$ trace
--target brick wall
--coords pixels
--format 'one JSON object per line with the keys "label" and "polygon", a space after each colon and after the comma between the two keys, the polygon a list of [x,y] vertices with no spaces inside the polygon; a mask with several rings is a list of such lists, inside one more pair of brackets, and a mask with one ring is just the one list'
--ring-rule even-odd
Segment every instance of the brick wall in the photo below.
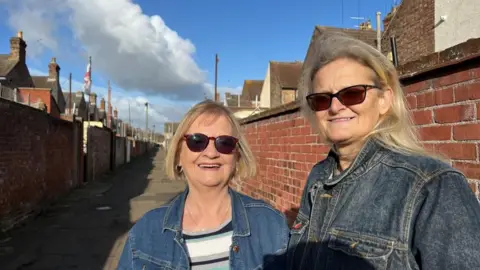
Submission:
{"label": "brick wall", "polygon": [[31,104],[33,105],[42,102],[46,105],[47,111],[50,115],[57,118],[61,118],[60,116],[60,112],[59,108],[51,94],[51,89],[20,88],[19,90],[20,98],[19,102],[26,104]]}
{"label": "brick wall", "polygon": [[[443,52],[430,55],[398,69],[402,72],[402,81],[412,113],[422,139],[429,149],[435,149],[450,158],[452,165],[463,171],[469,180],[472,189],[479,197],[480,169],[480,60],[480,40],[465,43]],[[329,149],[326,145],[322,144],[301,115],[297,103],[286,104],[243,120],[244,131],[257,159],[259,171],[257,177],[243,182],[233,182],[233,187],[255,197],[264,199],[285,213],[291,218],[295,217],[301,194],[307,176],[313,165],[324,158]],[[459,53],[469,51],[477,54]]]}
{"label": "brick wall", "polygon": [[98,180],[101,176],[112,169],[112,142],[113,136],[111,131],[106,128],[101,128],[92,126],[88,128],[87,159],[86,169],[87,173],[87,181],[94,181]]}
{"label": "brick wall", "polygon": [[115,167],[117,167],[125,163],[126,147],[126,138],[117,136],[116,138],[115,136]]}
{"label": "brick wall", "polygon": [[391,51],[390,42],[390,36],[396,36],[397,54],[400,65],[417,59],[422,56],[427,55],[434,52],[435,48],[434,31],[435,17],[434,4],[434,0],[403,0],[382,36],[382,52],[387,53]]}
{"label": "brick wall", "polygon": [[74,156],[81,151],[82,132],[80,123],[74,123],[54,118],[43,112],[28,106],[6,100],[0,98],[0,218],[0,228],[4,229],[12,227],[40,209],[43,204],[51,201],[64,194],[81,182],[82,165],[79,159]]}

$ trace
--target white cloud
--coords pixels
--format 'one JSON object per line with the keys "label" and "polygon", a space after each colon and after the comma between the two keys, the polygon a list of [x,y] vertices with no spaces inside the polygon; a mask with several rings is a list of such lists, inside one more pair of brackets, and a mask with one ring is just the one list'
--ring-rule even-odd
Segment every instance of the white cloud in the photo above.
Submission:
{"label": "white cloud", "polygon": [[130,0],[112,0],[108,1],[88,0],[7,0],[1,0],[7,3],[9,14],[8,23],[14,30],[22,30],[28,45],[28,56],[37,56],[47,48],[57,55],[77,53],[80,59],[85,62],[88,55],[92,56],[93,81],[96,73],[108,77],[120,87],[129,91],[139,91],[148,95],[159,95],[174,100],[202,100],[206,94],[211,96],[211,90],[206,83],[206,73],[194,62],[195,46],[187,39],[183,38],[167,26],[159,15],[148,16],[143,13],[139,5],[135,4]]}
{"label": "white cloud", "polygon": [[[179,121],[192,104],[189,102],[178,102],[174,103],[170,101],[151,98],[151,99],[140,93],[136,95],[118,89],[112,92],[112,98],[111,102],[113,111],[116,107],[118,111],[118,116],[122,121],[127,122],[130,120],[133,126],[144,129],[146,124],[146,116],[145,103],[149,102],[148,119],[150,130],[154,124],[156,127],[156,131],[163,131],[161,128],[165,122],[175,121]],[[102,98],[108,101],[108,89],[106,88],[93,85],[91,90],[97,94],[97,106]],[[37,69],[29,68],[31,76],[44,76],[48,75],[47,73]],[[72,79],[72,90],[73,92],[77,91],[83,87],[83,83]],[[60,80],[64,92],[68,92],[68,78],[61,77]],[[85,99],[88,103],[88,98]]]}

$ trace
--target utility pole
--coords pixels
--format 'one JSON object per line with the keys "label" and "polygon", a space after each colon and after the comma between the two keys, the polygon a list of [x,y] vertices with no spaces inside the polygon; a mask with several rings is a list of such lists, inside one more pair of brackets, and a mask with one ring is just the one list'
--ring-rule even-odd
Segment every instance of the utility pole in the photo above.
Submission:
{"label": "utility pole", "polygon": [[155,141],[155,124],[153,125],[152,136],[152,141]]}
{"label": "utility pole", "polygon": [[148,131],[148,104],[149,106],[148,102],[145,103],[146,109],[146,123],[145,128],[146,126],[145,133],[146,135]]}
{"label": "utility pole", "polygon": [[128,100],[128,114],[129,112],[128,116],[129,126],[132,132],[132,138],[133,136],[133,128],[131,124],[131,115],[130,104],[130,100]]}
{"label": "utility pole", "polygon": [[382,37],[381,36],[381,12],[377,12],[376,15],[377,33],[377,48],[381,53],[381,41]]}
{"label": "utility pole", "polygon": [[214,93],[214,100],[216,103],[217,99],[217,88],[218,72],[218,64],[219,60],[218,58],[218,54],[216,54],[215,57],[215,76]]}
{"label": "utility pole", "polygon": [[74,115],[73,108],[72,99],[73,101],[72,94],[72,73],[69,73],[69,105],[70,115]]}
{"label": "utility pole", "polygon": [[110,80],[108,80],[108,97],[107,120],[107,126],[110,130],[112,128],[111,121],[111,115],[112,111],[111,102],[111,89]]}

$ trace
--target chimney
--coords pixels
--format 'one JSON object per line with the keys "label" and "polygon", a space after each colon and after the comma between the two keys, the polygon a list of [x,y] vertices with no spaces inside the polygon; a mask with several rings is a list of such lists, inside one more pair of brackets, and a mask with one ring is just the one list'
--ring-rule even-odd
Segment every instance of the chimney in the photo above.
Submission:
{"label": "chimney", "polygon": [[16,60],[25,63],[26,55],[26,49],[27,45],[23,39],[23,33],[24,32],[20,31],[17,33],[17,37],[12,37],[10,40],[10,54],[9,59],[12,60]]}
{"label": "chimney", "polygon": [[55,56],[54,58],[53,56],[48,66],[49,73],[48,78],[49,81],[57,81],[59,80],[60,66],[57,64]]}
{"label": "chimney", "polygon": [[95,105],[95,107],[97,103],[96,98],[97,100],[97,96],[96,94],[92,92],[90,95],[90,103],[91,105]]}
{"label": "chimney", "polygon": [[105,110],[105,100],[103,97],[100,102],[100,110],[106,111]]}
{"label": "chimney", "polygon": [[116,107],[114,110],[114,119],[118,119],[118,112]]}

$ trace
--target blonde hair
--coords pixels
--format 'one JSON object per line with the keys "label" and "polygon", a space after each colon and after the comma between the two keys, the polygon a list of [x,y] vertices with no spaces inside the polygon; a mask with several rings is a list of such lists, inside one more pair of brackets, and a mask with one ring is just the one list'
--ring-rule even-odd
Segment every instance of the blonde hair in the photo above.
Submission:
{"label": "blonde hair", "polygon": [[392,89],[393,95],[392,106],[385,116],[379,121],[373,131],[368,134],[367,137],[374,138],[386,147],[394,151],[405,154],[430,155],[422,145],[419,139],[408,108],[405,96],[400,84],[398,75],[396,70],[392,63],[380,52],[371,46],[355,38],[345,34],[344,33],[325,33],[318,37],[312,45],[313,50],[311,56],[305,62],[298,88],[301,95],[302,110],[305,116],[312,125],[328,143],[328,141],[323,132],[318,126],[315,116],[315,112],[310,109],[306,101],[306,96],[313,92],[313,79],[318,71],[326,65],[338,59],[351,59],[373,70],[375,74],[374,83],[383,89],[388,88]]}
{"label": "blonde hair", "polygon": [[241,129],[240,125],[230,110],[221,104],[210,100],[206,100],[197,104],[188,111],[180,123],[176,131],[169,144],[168,150],[165,161],[165,169],[167,177],[172,180],[183,180],[183,175],[177,168],[179,161],[180,150],[181,144],[185,134],[192,124],[200,115],[207,114],[214,116],[224,116],[228,119],[232,126],[233,134],[238,140],[238,163],[232,177],[239,180],[254,177],[256,173],[256,164],[254,156]]}

